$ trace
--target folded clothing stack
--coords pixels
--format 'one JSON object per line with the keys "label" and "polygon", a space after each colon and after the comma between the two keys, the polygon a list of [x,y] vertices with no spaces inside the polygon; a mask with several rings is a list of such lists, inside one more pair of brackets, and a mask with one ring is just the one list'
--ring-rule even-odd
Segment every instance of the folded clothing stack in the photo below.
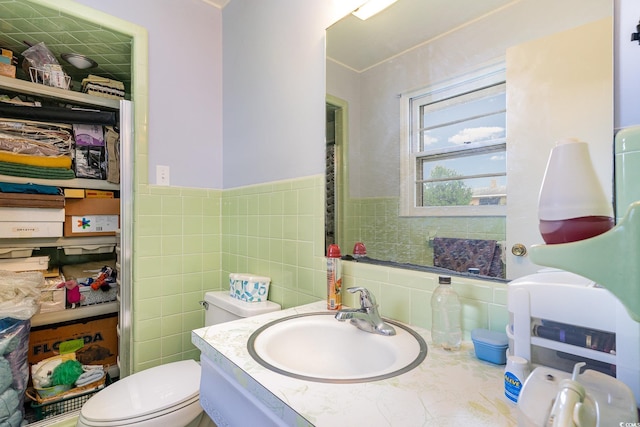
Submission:
{"label": "folded clothing stack", "polygon": [[82,92],[88,94],[101,97],[113,99],[124,99],[125,93],[124,85],[122,82],[115,80],[90,74],[88,77],[82,80]]}

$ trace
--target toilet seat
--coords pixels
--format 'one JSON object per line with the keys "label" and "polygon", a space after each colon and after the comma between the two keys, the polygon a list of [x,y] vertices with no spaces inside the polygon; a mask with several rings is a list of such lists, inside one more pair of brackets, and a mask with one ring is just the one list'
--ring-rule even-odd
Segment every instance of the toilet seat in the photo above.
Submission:
{"label": "toilet seat", "polygon": [[94,395],[83,405],[78,422],[78,426],[94,426],[145,425],[146,420],[151,425],[157,425],[161,422],[165,425],[173,425],[171,419],[186,423],[197,416],[202,410],[199,404],[200,365],[193,360],[186,360],[162,365],[139,372],[124,378],[110,385]]}

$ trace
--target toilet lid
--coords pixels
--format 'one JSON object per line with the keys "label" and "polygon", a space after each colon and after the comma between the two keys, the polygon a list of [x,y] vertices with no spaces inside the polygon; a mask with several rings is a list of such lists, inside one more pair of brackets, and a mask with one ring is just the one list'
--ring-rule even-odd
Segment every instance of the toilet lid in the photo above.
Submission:
{"label": "toilet lid", "polygon": [[158,412],[180,404],[198,395],[201,369],[199,364],[193,360],[186,360],[162,365],[139,372],[115,382],[94,395],[82,406],[81,413],[82,417],[89,421],[113,421],[131,419]]}

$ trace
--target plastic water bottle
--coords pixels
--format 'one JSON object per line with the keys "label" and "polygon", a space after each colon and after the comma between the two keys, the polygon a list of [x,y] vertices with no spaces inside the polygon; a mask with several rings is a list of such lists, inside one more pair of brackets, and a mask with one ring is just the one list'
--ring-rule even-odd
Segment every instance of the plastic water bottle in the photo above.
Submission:
{"label": "plastic water bottle", "polygon": [[434,291],[431,299],[432,317],[432,325],[431,329],[432,339],[432,344],[436,347],[440,347],[446,350],[456,350],[460,349],[462,335],[460,317],[461,319],[461,306],[458,296],[451,286],[451,277],[445,276],[439,276],[439,285]]}

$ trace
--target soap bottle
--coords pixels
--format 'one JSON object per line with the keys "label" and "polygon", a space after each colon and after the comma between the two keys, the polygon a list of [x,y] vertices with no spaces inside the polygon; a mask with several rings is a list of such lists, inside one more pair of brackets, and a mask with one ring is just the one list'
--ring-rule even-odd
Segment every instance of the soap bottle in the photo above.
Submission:
{"label": "soap bottle", "polygon": [[461,305],[457,293],[452,289],[450,276],[439,276],[439,285],[434,291],[431,299],[432,319],[431,333],[432,337],[432,342],[435,347],[440,347],[446,350],[458,350],[461,345],[462,336],[461,325]]}
{"label": "soap bottle", "polygon": [[327,253],[327,309],[332,310],[340,310],[342,305],[341,300],[341,287],[342,283],[341,268],[341,255],[339,246],[335,244],[331,244],[328,248]]}

